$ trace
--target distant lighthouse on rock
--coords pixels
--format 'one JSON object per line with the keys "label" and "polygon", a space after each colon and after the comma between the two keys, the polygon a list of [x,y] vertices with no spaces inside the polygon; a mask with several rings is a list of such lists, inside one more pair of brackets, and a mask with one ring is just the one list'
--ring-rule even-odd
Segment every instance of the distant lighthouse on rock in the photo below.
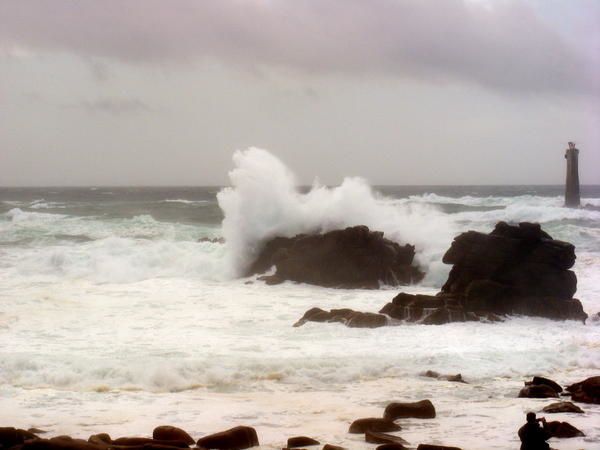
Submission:
{"label": "distant lighthouse on rock", "polygon": [[565,190],[565,206],[570,207],[580,207],[580,191],[578,169],[578,157],[579,151],[575,146],[575,142],[569,142],[565,155],[567,163],[566,183]]}

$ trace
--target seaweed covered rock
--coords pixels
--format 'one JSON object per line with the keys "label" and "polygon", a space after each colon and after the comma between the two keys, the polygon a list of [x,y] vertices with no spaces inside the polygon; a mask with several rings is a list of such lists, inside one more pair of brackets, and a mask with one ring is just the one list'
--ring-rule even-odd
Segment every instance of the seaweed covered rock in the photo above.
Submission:
{"label": "seaweed covered rock", "polygon": [[299,235],[290,238],[277,237],[267,242],[258,256],[246,273],[247,276],[264,273],[274,266],[276,270],[275,274],[263,278],[268,284],[274,284],[288,280],[329,287],[346,288],[362,288],[377,289],[381,283],[393,286],[406,285],[420,281],[424,275],[413,263],[415,253],[414,246],[408,245],[402,246],[384,237],[383,232],[370,231],[367,226],[355,226],[340,230],[331,231],[323,234]]}

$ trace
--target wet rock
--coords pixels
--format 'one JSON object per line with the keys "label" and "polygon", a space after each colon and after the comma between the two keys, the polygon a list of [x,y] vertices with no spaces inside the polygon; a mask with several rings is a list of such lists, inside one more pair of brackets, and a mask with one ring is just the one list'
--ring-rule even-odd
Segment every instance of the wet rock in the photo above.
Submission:
{"label": "wet rock", "polygon": [[74,439],[67,436],[59,436],[51,439],[38,439],[26,441],[21,448],[24,450],[106,450],[106,446],[96,445],[80,439]]}
{"label": "wet rock", "polygon": [[399,436],[392,435],[390,434],[372,431],[367,430],[365,433],[365,441],[369,443],[380,444],[389,444],[404,445],[408,445],[408,442]]}
{"label": "wet rock", "polygon": [[26,441],[33,439],[37,439],[36,435],[28,431],[11,427],[0,427],[0,444],[3,448],[7,448],[22,444]]}
{"label": "wet rock", "polygon": [[260,445],[255,428],[244,426],[238,426],[227,430],[200,438],[197,442],[197,446],[209,449],[236,450],[240,450]]}
{"label": "wet rock", "polygon": [[561,402],[553,403],[544,407],[542,411],[546,413],[584,413],[584,411],[580,408],[571,402],[565,401],[567,402]]}
{"label": "wet rock", "polygon": [[547,424],[550,433],[552,437],[561,438],[570,438],[586,436],[583,432],[567,422],[552,421]]}
{"label": "wet rock", "polygon": [[384,417],[389,420],[394,420],[402,418],[417,418],[428,419],[437,417],[434,405],[432,404],[430,400],[422,400],[417,402],[409,402],[405,403],[397,402],[391,403],[385,408]]}
{"label": "wet rock", "polygon": [[340,446],[329,444],[325,444],[322,449],[323,450],[348,450],[345,448]]}
{"label": "wet rock", "polygon": [[306,235],[298,235],[291,238],[277,237],[267,242],[253,263],[246,272],[247,276],[264,273],[275,265],[276,271],[273,276],[269,276],[269,280],[276,282],[287,280],[312,284],[328,287],[377,289],[381,283],[394,286],[415,283],[421,280],[424,275],[413,263],[415,253],[413,245],[402,246],[384,237],[382,232],[371,231],[365,226],[355,226],[322,234]]}
{"label": "wet rock", "polygon": [[461,448],[450,446],[439,445],[427,444],[420,444],[417,448],[417,450],[461,450]]}
{"label": "wet rock", "polygon": [[296,448],[300,447],[309,446],[320,445],[320,442],[312,438],[304,436],[298,436],[294,437],[290,437],[287,441],[287,448]]}
{"label": "wet rock", "polygon": [[528,385],[521,389],[518,395],[519,398],[554,398],[559,396],[557,392],[550,386],[541,384],[542,385]]}
{"label": "wet rock", "polygon": [[401,444],[395,443],[391,444],[383,444],[376,447],[376,450],[405,450],[409,448]]}
{"label": "wet rock", "polygon": [[384,432],[390,432],[397,431],[401,430],[401,426],[397,424],[391,420],[382,418],[361,418],[363,419],[358,419],[353,422],[352,423],[349,428],[349,433],[357,434],[364,433],[367,431]]}
{"label": "wet rock", "polygon": [[573,401],[596,404],[600,404],[600,376],[595,376],[569,386],[566,389],[571,395]]}
{"label": "wet rock", "polygon": [[311,308],[292,326],[297,327],[304,325],[307,322],[335,322],[342,323],[349,327],[356,328],[375,328],[387,325],[388,321],[387,316],[380,314],[368,313],[356,311],[349,309],[333,309],[330,311],[325,311],[319,308]]}
{"label": "wet rock", "polygon": [[168,441],[179,441],[191,445],[196,442],[187,432],[180,428],[172,426],[158,426],[153,431],[153,439],[157,440]]}

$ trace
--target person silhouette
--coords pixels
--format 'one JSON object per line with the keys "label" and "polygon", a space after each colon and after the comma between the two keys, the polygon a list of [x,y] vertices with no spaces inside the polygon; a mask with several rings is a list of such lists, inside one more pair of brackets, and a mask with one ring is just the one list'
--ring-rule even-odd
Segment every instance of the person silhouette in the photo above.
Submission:
{"label": "person silhouette", "polygon": [[[545,441],[551,437],[547,424],[546,419],[544,418],[537,419],[535,412],[530,412],[526,414],[527,423],[518,430],[519,437],[522,443],[520,449],[523,450],[550,450],[549,444]],[[538,424],[541,422],[543,427]]]}

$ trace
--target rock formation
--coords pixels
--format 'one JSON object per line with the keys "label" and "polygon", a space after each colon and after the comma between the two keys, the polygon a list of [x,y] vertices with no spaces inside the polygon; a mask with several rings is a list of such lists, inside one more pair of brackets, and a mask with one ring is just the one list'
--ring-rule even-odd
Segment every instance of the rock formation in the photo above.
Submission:
{"label": "rock formation", "polygon": [[275,274],[261,278],[270,284],[276,284],[287,280],[337,288],[360,288],[377,289],[381,283],[393,286],[415,283],[421,280],[424,275],[413,263],[415,253],[414,246],[408,245],[402,246],[384,237],[382,232],[371,231],[365,226],[357,226],[320,234],[306,235],[302,234],[291,238],[277,237],[267,242],[258,256],[247,272],[247,276],[264,273],[273,267],[277,268]]}

